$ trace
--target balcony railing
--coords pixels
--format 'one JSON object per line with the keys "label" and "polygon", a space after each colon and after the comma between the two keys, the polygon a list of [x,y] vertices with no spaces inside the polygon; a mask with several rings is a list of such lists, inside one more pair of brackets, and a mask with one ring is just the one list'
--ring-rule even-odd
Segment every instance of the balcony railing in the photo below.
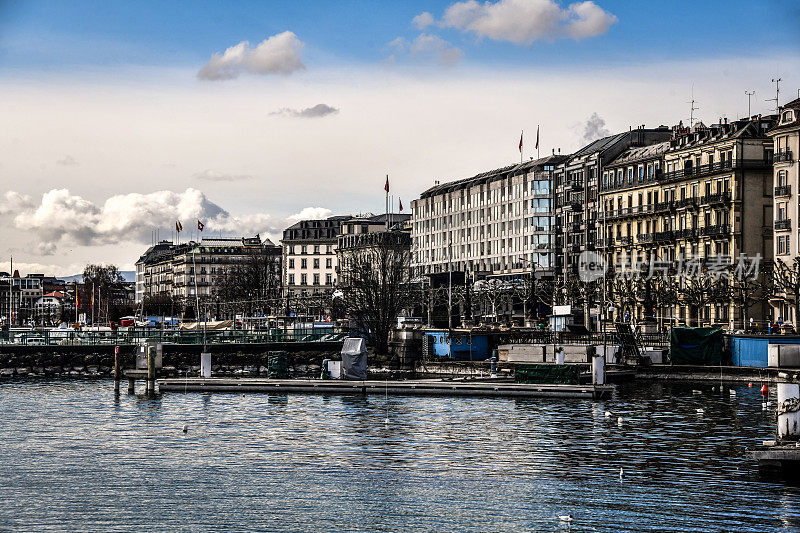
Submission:
{"label": "balcony railing", "polygon": [[627,246],[633,244],[633,238],[630,236],[622,236],[617,238],[619,244],[623,246]]}
{"label": "balcony railing", "polygon": [[721,173],[736,169],[766,169],[772,167],[772,162],[761,159],[735,159],[711,164],[695,166],[685,169],[676,170],[664,173],[660,176],[659,181],[666,182],[707,175]]}
{"label": "balcony railing", "polygon": [[679,230],[675,231],[675,239],[688,239],[697,238],[698,234],[697,228],[686,228]]}
{"label": "balcony railing", "polygon": [[671,231],[665,231],[661,232],[654,233],[654,242],[667,242],[674,241],[674,233]]}
{"label": "balcony railing", "polygon": [[790,196],[791,194],[791,185],[782,185],[784,186],[779,186],[775,187],[774,195],[777,197],[782,196]]}
{"label": "balcony railing", "polygon": [[718,192],[703,196],[701,200],[702,205],[703,204],[731,203],[731,192]]}
{"label": "balcony railing", "polygon": [[638,242],[643,244],[646,243],[652,243],[654,240],[654,234],[652,233],[640,233],[642,234],[638,234],[637,238]]}
{"label": "balcony railing", "polygon": [[776,163],[781,162],[789,162],[793,161],[792,154],[791,150],[785,150],[774,154],[774,160]]}
{"label": "balcony railing", "polygon": [[680,209],[690,207],[694,207],[698,206],[697,199],[693,197],[683,198],[677,200],[674,204],[676,209]]}
{"label": "balcony railing", "polygon": [[700,231],[701,235],[708,236],[725,236],[730,234],[730,224],[717,224],[719,225],[708,226],[701,228]]}
{"label": "balcony railing", "polygon": [[659,213],[668,212],[672,210],[673,206],[672,202],[662,202],[660,203],[656,203],[653,210],[654,213]]}
{"label": "balcony railing", "polygon": [[779,220],[775,220],[774,223],[774,229],[777,231],[790,230],[791,228],[791,219],[783,219]]}

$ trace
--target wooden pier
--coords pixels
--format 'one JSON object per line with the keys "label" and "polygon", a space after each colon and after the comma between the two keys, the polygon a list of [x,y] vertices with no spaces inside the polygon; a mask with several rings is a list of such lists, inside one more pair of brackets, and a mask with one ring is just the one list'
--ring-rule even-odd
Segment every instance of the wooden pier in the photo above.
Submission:
{"label": "wooden pier", "polygon": [[614,389],[612,385],[569,385],[521,384],[504,381],[447,381],[441,380],[361,381],[300,379],[220,378],[166,378],[157,380],[160,392],[203,392],[248,393],[373,394],[432,396],[526,397],[543,397],[597,399],[610,398]]}

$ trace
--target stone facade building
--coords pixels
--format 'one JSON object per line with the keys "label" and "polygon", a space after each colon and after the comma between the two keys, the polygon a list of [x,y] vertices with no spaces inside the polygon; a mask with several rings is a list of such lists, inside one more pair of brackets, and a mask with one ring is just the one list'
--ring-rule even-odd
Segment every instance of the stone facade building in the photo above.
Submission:
{"label": "stone facade building", "polygon": [[[797,197],[800,192],[800,173],[798,169],[797,157],[800,152],[800,98],[788,103],[781,108],[777,124],[766,133],[772,139],[774,154],[774,163],[773,178],[775,207],[773,212],[775,237],[773,243],[775,260],[793,269],[800,254],[800,204]],[[795,314],[794,295],[784,294],[773,299],[774,319],[798,326],[798,318]]]}
{"label": "stone facade building", "polygon": [[[607,165],[602,175],[599,245],[610,265],[662,262],[675,263],[693,258],[706,262],[720,256],[733,263],[743,253],[749,258],[759,256],[764,263],[772,258],[772,146],[765,133],[774,122],[774,117],[759,118],[721,123],[707,127],[700,124],[691,129],[676,128],[669,142],[629,149]],[[714,302],[693,310],[684,300],[663,310],[664,323],[714,324],[739,328],[745,327],[738,307],[729,302]],[[763,320],[768,312],[763,305],[754,305],[748,314],[756,320]],[[645,310],[640,305],[633,318],[644,319]]]}

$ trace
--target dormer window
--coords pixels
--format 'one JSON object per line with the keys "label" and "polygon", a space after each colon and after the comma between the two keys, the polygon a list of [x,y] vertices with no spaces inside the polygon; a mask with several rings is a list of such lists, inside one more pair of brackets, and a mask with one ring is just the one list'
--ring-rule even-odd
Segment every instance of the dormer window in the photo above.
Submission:
{"label": "dormer window", "polygon": [[782,120],[781,118],[782,123],[786,123],[790,122],[794,120],[793,110],[788,110],[783,113],[782,118]]}

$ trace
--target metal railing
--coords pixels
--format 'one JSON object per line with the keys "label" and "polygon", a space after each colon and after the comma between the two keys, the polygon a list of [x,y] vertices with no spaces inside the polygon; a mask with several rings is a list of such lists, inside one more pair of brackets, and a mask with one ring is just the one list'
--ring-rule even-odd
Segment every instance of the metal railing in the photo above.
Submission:
{"label": "metal railing", "polygon": [[789,150],[784,150],[774,154],[774,162],[792,162],[792,152]]}
{"label": "metal railing", "polygon": [[[597,346],[605,344],[612,346],[620,343],[616,332],[609,331],[604,333],[596,332],[585,334],[579,334],[566,331],[554,331],[543,330],[539,331],[526,331],[500,336],[500,344],[520,344],[593,345]],[[655,333],[641,333],[642,345],[655,347],[657,349],[667,349],[669,345],[669,334],[657,332]]]}
{"label": "metal railing", "polygon": [[791,228],[791,220],[789,219],[783,219],[779,220],[775,220],[774,223],[774,229],[779,231],[782,230],[790,230]]}
{"label": "metal railing", "polygon": [[203,344],[204,337],[207,344],[259,344],[277,342],[311,342],[342,341],[348,334],[340,328],[320,328],[284,329],[278,328],[251,330],[224,330],[203,332],[201,327],[200,331],[174,330],[163,330],[152,328],[128,328],[115,331],[45,330],[3,332],[0,343],[32,346],[113,345],[137,344],[145,342],[159,342],[167,344]]}
{"label": "metal railing", "polygon": [[784,185],[782,186],[776,186],[774,191],[774,195],[777,197],[782,196],[790,196],[791,194],[791,185]]}

